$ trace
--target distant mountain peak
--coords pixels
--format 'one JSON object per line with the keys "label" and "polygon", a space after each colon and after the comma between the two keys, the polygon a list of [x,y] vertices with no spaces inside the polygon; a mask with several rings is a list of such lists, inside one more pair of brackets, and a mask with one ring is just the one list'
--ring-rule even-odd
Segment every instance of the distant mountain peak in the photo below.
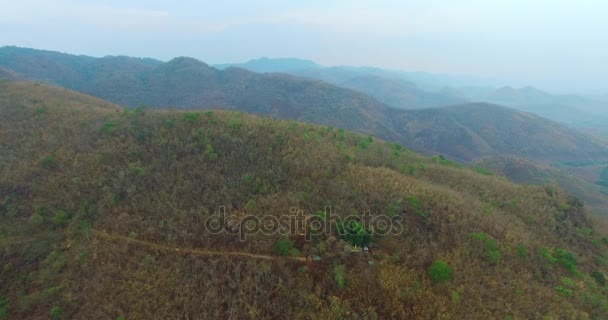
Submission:
{"label": "distant mountain peak", "polygon": [[202,66],[209,67],[209,65],[195,58],[182,56],[183,57],[178,57],[174,58],[167,62],[167,64],[174,65],[198,65]]}
{"label": "distant mountain peak", "polygon": [[279,58],[259,57],[261,58],[252,59],[243,63],[233,63],[217,65],[216,68],[223,69],[230,67],[237,67],[247,69],[256,72],[287,72],[297,70],[312,69],[321,68],[318,64],[313,61],[304,59],[294,58]]}

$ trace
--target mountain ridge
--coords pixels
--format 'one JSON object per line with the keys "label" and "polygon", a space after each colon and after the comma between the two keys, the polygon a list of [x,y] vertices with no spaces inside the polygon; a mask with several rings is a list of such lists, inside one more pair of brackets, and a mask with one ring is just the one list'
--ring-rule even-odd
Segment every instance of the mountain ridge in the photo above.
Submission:
{"label": "mountain ridge", "polygon": [[[63,72],[44,72],[38,77],[32,68],[45,52],[26,50],[22,56],[16,48],[2,48],[0,52],[0,66],[10,67],[13,61],[19,61],[17,73],[43,82],[50,74],[54,77],[50,82],[99,97],[124,106],[171,107],[189,109],[221,109],[236,110],[285,119],[305,121],[357,131],[401,143],[420,152],[435,153],[461,161],[470,161],[492,155],[504,155],[519,151],[523,156],[552,162],[557,161],[590,160],[607,155],[606,145],[569,128],[539,117],[489,104],[467,104],[458,106],[416,110],[401,110],[390,107],[363,93],[324,82],[280,73],[260,74],[237,68],[216,69],[194,58],[179,57],[165,63],[137,58],[93,58],[54,54],[41,61],[54,66],[70,65],[65,59],[77,59]],[[483,122],[490,123],[501,130],[488,130],[489,125],[482,126]],[[531,144],[525,134],[531,134],[537,146]],[[112,59],[117,59],[120,63],[114,64]],[[55,62],[56,56],[62,58]]]}
{"label": "mountain ridge", "polygon": [[[503,178],[480,173],[439,158],[422,157],[397,144],[330,127],[262,117],[231,111],[200,111],[127,109],[64,89],[33,83],[0,82],[0,140],[2,144],[0,175],[0,307],[10,318],[35,319],[60,314],[65,318],[170,318],[178,314],[190,319],[247,318],[253,314],[263,318],[335,318],[341,316],[408,319],[467,318],[605,318],[608,313],[605,291],[607,229],[587,216],[582,203],[558,188],[516,185]],[[366,212],[402,222],[404,229],[358,229],[373,239],[372,253],[353,253],[353,247],[364,240],[351,232],[318,233],[307,241],[304,233],[250,232],[244,240],[234,233],[218,233],[206,224],[222,205],[232,222],[288,218],[294,207],[312,215],[329,218],[318,211],[331,206],[331,217],[365,217]],[[232,256],[198,254],[211,252],[239,252]],[[313,252],[321,261],[301,261]],[[297,259],[256,259],[278,255]]]}

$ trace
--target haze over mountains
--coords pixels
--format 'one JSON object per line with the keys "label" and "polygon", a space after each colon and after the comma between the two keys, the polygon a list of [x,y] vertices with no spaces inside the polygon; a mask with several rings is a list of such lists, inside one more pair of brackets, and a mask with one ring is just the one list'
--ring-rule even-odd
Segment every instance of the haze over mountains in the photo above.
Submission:
{"label": "haze over mountains", "polygon": [[[322,67],[310,61],[293,59],[259,59],[237,67],[221,66],[217,69],[193,58],[181,57],[166,62],[121,56],[97,58],[15,47],[2,47],[0,51],[0,70],[5,78],[42,81],[85,93],[128,107],[143,105],[154,108],[209,109],[235,110],[277,118],[310,122],[352,130],[399,143],[413,150],[431,155],[438,154],[457,161],[475,163],[487,157],[518,157],[540,162],[540,167],[555,163],[584,163],[595,165],[608,158],[606,143],[569,127],[520,110],[533,110],[548,103],[548,108],[540,107],[539,111],[548,110],[554,118],[585,119],[602,123],[600,115],[590,118],[583,112],[573,111],[567,104],[589,101],[579,97],[567,96],[563,99],[532,88],[515,89],[506,87],[496,89],[465,87],[457,89],[448,86],[433,92],[432,83],[437,88],[452,80],[438,76],[361,67]],[[604,187],[581,181],[579,177],[565,174],[571,181],[561,185],[575,193],[590,204],[594,210],[601,210],[608,201],[599,192],[608,192]],[[467,102],[466,94],[486,100],[522,107],[518,110],[493,104]],[[493,166],[498,174],[511,173],[516,180],[518,174]],[[426,85],[420,87],[409,79],[420,79]],[[587,128],[588,132],[601,135],[603,130]],[[555,179],[545,181],[565,181],[560,173]],[[526,183],[539,183],[535,178]],[[252,72],[241,67],[263,72]],[[508,161],[495,163],[507,165]],[[559,169],[547,173],[558,173]]]}
{"label": "haze over mountains", "polygon": [[[166,63],[155,60],[124,57],[111,57],[97,58],[10,47],[0,48],[0,65],[28,79],[44,81],[96,96],[124,106],[174,107],[188,109],[230,109],[281,118],[306,121],[354,130],[401,143],[417,151],[439,153],[456,160],[469,161],[492,155],[518,154],[532,159],[552,161],[588,161],[606,156],[608,152],[604,145],[591,138],[559,124],[511,109],[488,104],[466,104],[458,106],[417,111],[401,110],[372,98],[390,92],[389,100],[400,94],[399,100],[410,100],[418,108],[425,104],[443,104],[460,101],[447,94],[429,94],[402,78],[388,79],[383,70],[343,67],[325,69],[306,61],[294,60],[259,60],[252,63],[255,70],[288,71],[307,66],[310,78],[313,70],[321,70],[316,75],[322,81],[278,73],[255,73],[239,68],[216,69],[192,58],[176,58]],[[361,92],[330,84],[337,83],[350,88],[361,88]]]}
{"label": "haze over mountains", "polygon": [[236,66],[257,72],[282,72],[317,79],[363,92],[393,107],[403,109],[415,109],[460,104],[466,102],[485,102],[513,107],[524,111],[531,112],[555,121],[568,124],[583,129],[591,128],[608,122],[608,106],[606,101],[599,98],[560,94],[556,95],[545,92],[533,87],[514,88],[509,86],[500,85],[497,81],[473,78],[437,75],[420,72],[407,72],[368,67],[324,67],[307,60],[293,59],[275,59],[263,58],[241,63],[218,65],[218,67]]}
{"label": "haze over mountains", "polygon": [[383,102],[392,107],[400,109],[412,109],[442,106],[466,102],[464,98],[457,95],[453,95],[448,92],[442,93],[437,93],[417,87],[420,83],[429,88],[434,88],[440,83],[457,83],[448,77],[444,77],[421,73],[412,73],[386,70],[370,67],[351,67],[347,66],[333,67],[323,67],[311,61],[296,59],[278,59],[260,58],[245,63],[218,65],[217,68],[238,67],[257,72],[268,73],[277,72],[291,74],[308,78],[321,80],[329,83],[363,92]]}
{"label": "haze over mountains", "polygon": [[138,320],[158,319],[429,320],[608,319],[608,81],[608,44],[606,40],[608,1],[424,1],[278,1],[21,0],[4,2],[0,16],[0,319],[65,320],[69,319]]}

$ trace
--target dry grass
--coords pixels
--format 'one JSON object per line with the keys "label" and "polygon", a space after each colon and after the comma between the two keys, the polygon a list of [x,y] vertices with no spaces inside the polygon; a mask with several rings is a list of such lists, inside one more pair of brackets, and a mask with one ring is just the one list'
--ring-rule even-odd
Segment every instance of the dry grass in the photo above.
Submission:
{"label": "dry grass", "polygon": [[[608,316],[605,289],[590,276],[593,272],[608,272],[604,257],[608,257],[605,224],[590,220],[580,202],[561,191],[513,184],[502,178],[483,175],[456,165],[427,158],[381,141],[335,129],[228,112],[190,114],[172,111],[122,111],[115,106],[59,89],[29,84],[1,83],[0,88],[0,136],[2,169],[0,177],[0,264],[0,296],[6,297],[9,318],[46,318],[54,306],[60,308],[65,319],[227,318],[356,319],[602,319]],[[315,245],[324,258],[321,263],[307,264],[297,261],[268,261],[236,256],[232,257],[176,254],[164,247],[269,255],[278,236],[254,235],[243,243],[233,236],[209,234],[203,222],[222,205],[230,214],[285,216],[293,206],[310,213],[331,205],[336,215],[383,214],[393,207],[407,229],[402,234],[375,238],[377,250],[368,258],[341,254],[344,243],[321,235],[307,244],[300,235],[291,237],[299,250]],[[428,267],[436,260],[446,261],[455,271],[452,280],[435,284],[428,275]],[[158,246],[100,239],[90,230],[95,229]],[[568,251],[576,261],[575,270],[565,265],[569,260],[555,247]]]}

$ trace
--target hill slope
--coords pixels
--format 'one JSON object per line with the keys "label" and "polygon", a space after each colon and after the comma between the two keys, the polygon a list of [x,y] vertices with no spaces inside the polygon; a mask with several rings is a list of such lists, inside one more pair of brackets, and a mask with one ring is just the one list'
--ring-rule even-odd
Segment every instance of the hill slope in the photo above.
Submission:
{"label": "hill slope", "polygon": [[[12,68],[27,77],[47,81],[102,98],[124,106],[136,106],[142,104],[152,107],[173,107],[189,109],[224,109],[241,111],[278,118],[310,122],[352,130],[400,143],[421,152],[438,153],[457,160],[470,161],[493,155],[512,155],[548,161],[586,161],[591,159],[608,157],[608,152],[605,146],[580,133],[542,118],[511,109],[485,104],[471,104],[425,110],[399,110],[392,108],[364,94],[320,81],[301,78],[284,74],[259,74],[236,68],[217,70],[195,59],[182,57],[163,63],[153,60],[122,57],[90,58],[18,48],[0,48],[0,64]],[[390,84],[375,88],[367,77],[356,81],[371,90],[384,90]],[[337,73],[337,79],[348,79],[359,72],[347,68]],[[38,73],[35,65],[44,65]],[[398,99],[408,99],[406,94]],[[398,86],[408,85],[400,81]]]}
{"label": "hill slope", "polygon": [[[51,87],[3,82],[0,86],[0,161],[4,164],[0,176],[0,310],[12,318],[115,318],[141,319],[178,317],[203,319],[280,318],[298,319],[351,317],[355,318],[478,319],[499,318],[605,318],[608,314],[604,285],[608,252],[599,224],[594,230],[579,201],[557,190],[517,185],[500,178],[479,174],[443,161],[421,157],[397,145],[327,127],[261,118],[236,112],[188,112],[121,109],[98,100]],[[322,222],[352,215],[364,225],[366,211],[374,217],[385,215],[385,223],[362,229],[353,223],[316,226],[309,242],[299,228],[287,233],[251,229],[251,222],[287,218],[294,208]],[[304,253],[322,256],[321,262],[261,258],[282,255],[304,257]],[[213,222],[220,207],[225,208],[228,229],[219,234]],[[372,236],[375,245],[371,254],[353,253],[349,244],[366,244]],[[204,254],[237,252],[251,255]],[[331,213],[317,213],[330,205]],[[241,223],[244,229],[233,229]]]}
{"label": "hill slope", "polygon": [[481,103],[424,110],[413,110],[406,113],[397,113],[393,118],[394,123],[403,124],[399,134],[406,137],[422,148],[435,151],[457,159],[468,161],[491,155],[516,155],[520,157],[548,161],[557,161],[568,158],[593,159],[604,158],[608,155],[604,144],[575,130],[535,115],[500,106]]}
{"label": "hill slope", "polygon": [[464,88],[454,89],[472,101],[480,101],[513,107],[528,112],[534,113],[557,122],[564,123],[582,129],[598,127],[605,127],[608,122],[608,112],[606,112],[607,103],[597,99],[590,98],[574,95],[553,95],[532,87],[515,88],[511,87],[502,87],[494,89],[488,88],[468,88]]}
{"label": "hill slope", "polygon": [[19,80],[20,78],[20,76],[18,74],[11,70],[4,68],[0,67],[0,80]]}
{"label": "hill slope", "polygon": [[325,81],[340,86],[363,92],[392,107],[402,109],[415,109],[444,106],[472,102],[482,102],[508,106],[527,112],[533,113],[552,120],[584,129],[605,126],[608,121],[608,114],[606,110],[606,100],[601,97],[588,97],[573,95],[558,95],[547,93],[533,87],[514,88],[486,80],[462,77],[454,77],[415,72],[396,71],[370,67],[353,67],[349,66],[325,67],[317,65],[310,61],[294,59],[273,59],[263,58],[241,63],[218,65],[219,69],[234,66],[258,72],[281,72]]}
{"label": "hill slope", "polygon": [[526,183],[542,185],[558,185],[577,197],[583,201],[587,207],[597,214],[605,215],[608,207],[608,187],[596,184],[595,181],[590,182],[572,174],[562,168],[555,167],[550,165],[513,157],[490,157],[478,162],[477,165],[496,173],[506,176],[511,180],[517,183]]}
{"label": "hill slope", "polygon": [[233,109],[258,114],[338,126],[388,138],[393,137],[390,126],[390,119],[386,116],[388,107],[381,103],[361,93],[320,82],[282,74],[259,74],[235,68],[220,70],[211,67],[195,59],[182,57],[163,63],[154,60],[123,57],[113,57],[95,58],[28,49],[5,47],[0,49],[0,65],[18,72],[29,79],[48,82],[102,98],[124,106],[174,107],[190,109]]}
{"label": "hill slope", "polygon": [[279,72],[307,78],[321,80],[338,86],[355,90],[362,92],[394,108],[401,109],[416,109],[442,106],[466,102],[459,92],[455,95],[451,92],[438,90],[424,90],[411,80],[416,80],[420,78],[414,74],[394,72],[377,68],[340,66],[341,67],[322,67],[310,61],[294,59],[254,59],[244,63],[217,65],[218,68],[236,67],[258,72]]}

